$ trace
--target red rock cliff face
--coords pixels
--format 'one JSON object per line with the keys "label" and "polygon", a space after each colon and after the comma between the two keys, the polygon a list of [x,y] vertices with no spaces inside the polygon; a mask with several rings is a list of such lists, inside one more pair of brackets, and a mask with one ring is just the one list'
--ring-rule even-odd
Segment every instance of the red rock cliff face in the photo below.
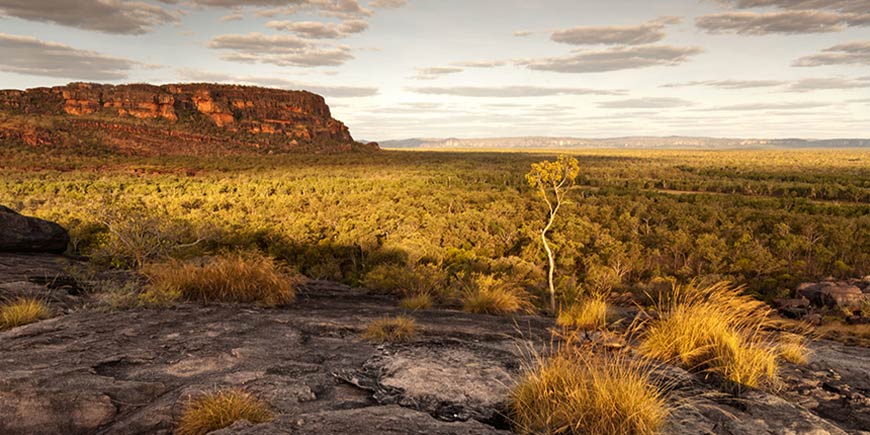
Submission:
{"label": "red rock cliff face", "polygon": [[[77,125],[105,126],[136,122],[138,131],[148,131],[150,136],[164,134],[177,140],[177,131],[182,130],[188,133],[211,135],[216,141],[222,138],[258,148],[289,150],[333,147],[339,151],[357,146],[345,125],[332,118],[329,108],[321,96],[305,91],[292,91],[245,86],[206,84],[178,84],[158,86],[142,84],[116,86],[85,83],[73,83],[66,86],[25,90],[0,91],[0,111],[28,115],[47,115],[68,118]],[[125,132],[124,143],[134,142],[136,138],[130,136],[131,128],[102,128],[102,130],[116,130]],[[81,123],[76,119],[99,119],[101,123]],[[165,146],[154,153],[166,153]],[[153,142],[155,137],[149,137],[148,141]]]}

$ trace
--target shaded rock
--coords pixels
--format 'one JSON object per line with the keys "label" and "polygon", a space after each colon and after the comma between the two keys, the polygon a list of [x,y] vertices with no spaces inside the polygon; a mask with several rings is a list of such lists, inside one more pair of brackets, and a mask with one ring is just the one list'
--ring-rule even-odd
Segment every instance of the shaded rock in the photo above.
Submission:
{"label": "shaded rock", "polygon": [[818,283],[806,283],[800,284],[797,288],[797,293],[819,307],[836,308],[858,308],[866,301],[870,300],[859,288],[846,282],[825,281]]}
{"label": "shaded rock", "polygon": [[780,313],[789,318],[794,319],[798,319],[802,318],[808,314],[810,309],[810,302],[805,298],[795,298],[793,299],[777,299],[773,301],[775,306]]}
{"label": "shaded rock", "polygon": [[67,231],[59,225],[55,223],[32,217],[23,216],[8,208],[0,205],[0,252],[35,253],[61,253],[66,250],[70,239]]}

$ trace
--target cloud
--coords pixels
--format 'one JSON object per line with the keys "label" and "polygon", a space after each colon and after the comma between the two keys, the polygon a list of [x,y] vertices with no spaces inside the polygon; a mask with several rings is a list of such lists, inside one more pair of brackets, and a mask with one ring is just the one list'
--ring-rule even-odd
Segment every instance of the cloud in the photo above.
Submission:
{"label": "cloud", "polygon": [[831,103],[817,102],[809,102],[804,101],[800,102],[763,103],[748,103],[726,106],[713,107],[701,109],[699,110],[708,111],[751,111],[774,110],[787,111],[808,109],[813,108],[828,107],[832,105]]}
{"label": "cloud", "polygon": [[221,22],[239,21],[243,19],[244,17],[244,13],[240,11],[236,11],[236,12],[222,16],[219,20]]}
{"label": "cloud", "polygon": [[346,37],[352,34],[361,33],[368,29],[368,23],[362,20],[347,20],[340,24],[305,21],[271,21],[267,22],[266,26],[273,29],[288,31],[307,38],[320,39],[337,39]]}
{"label": "cloud", "polygon": [[722,13],[706,15],[696,18],[696,26],[710,33],[734,33],[744,35],[791,34],[825,33],[842,31],[848,24],[841,15],[833,12],[802,10],[800,11],[787,11],[763,13],[745,12]]}
{"label": "cloud", "polygon": [[660,87],[671,88],[701,86],[727,89],[747,89],[754,88],[775,87],[784,85],[788,82],[783,81],[769,80],[710,80],[706,81],[695,81],[676,83],[671,83],[663,85]]}
{"label": "cloud", "polygon": [[373,11],[360,5],[357,0],[258,0],[251,2],[240,0],[193,0],[200,4],[209,4],[215,6],[229,7],[254,6],[279,6],[274,8],[257,11],[257,15],[265,17],[273,17],[279,15],[291,15],[307,11],[313,11],[323,15],[347,19],[365,17],[373,15]]}
{"label": "cloud", "polygon": [[389,8],[400,8],[406,6],[409,0],[374,0],[369,3],[369,7],[388,9]]}
{"label": "cloud", "polygon": [[819,90],[836,90],[849,89],[870,88],[870,78],[865,77],[854,79],[834,77],[836,78],[810,78],[799,80],[791,84],[787,89],[788,92],[809,92]]}
{"label": "cloud", "polygon": [[828,65],[844,65],[849,64],[870,65],[870,41],[857,41],[837,45],[823,50],[818,54],[800,58],[793,62],[792,66],[803,67],[814,67]]}
{"label": "cloud", "polygon": [[282,78],[246,76],[241,77],[227,74],[205,72],[188,69],[180,69],[176,72],[182,80],[189,81],[222,83],[243,84],[286,89],[290,90],[297,89],[305,90],[316,93],[329,98],[353,98],[373,96],[379,94],[379,89],[375,87],[357,86],[328,86],[312,84],[305,84]]}
{"label": "cloud", "polygon": [[96,52],[76,49],[69,46],[53,42],[43,41],[32,37],[12,35],[0,33],[0,58],[4,59],[0,64],[0,70],[13,73],[86,80],[117,80],[127,78],[129,70],[139,64],[135,61],[107,56]]}
{"label": "cloud", "polygon": [[455,67],[431,67],[427,68],[417,68],[417,75],[411,78],[422,80],[430,80],[435,79],[441,76],[463,72],[464,70],[463,68]]}
{"label": "cloud", "polygon": [[504,61],[469,61],[467,62],[457,62],[450,64],[458,67],[469,68],[492,68],[504,66],[508,63]]}
{"label": "cloud", "polygon": [[208,43],[210,48],[220,50],[229,50],[233,51],[220,57],[224,60],[245,63],[267,63],[282,66],[314,67],[319,66],[338,66],[354,58],[348,47],[332,45],[320,46],[314,45],[310,41],[291,35],[266,35],[257,33],[235,34],[217,36]]}
{"label": "cloud", "polygon": [[661,108],[666,108],[685,107],[695,105],[695,103],[690,101],[678,98],[662,97],[647,97],[640,98],[601,102],[596,105],[601,108],[636,109]]}
{"label": "cloud", "polygon": [[854,13],[859,14],[870,13],[870,3],[863,0],[716,0],[720,3],[740,9],[768,7],[776,7],[781,9],[802,10],[828,9],[846,13]]}
{"label": "cloud", "polygon": [[142,34],[150,32],[154,27],[162,24],[179,22],[179,13],[154,4],[138,1],[108,0],[97,1],[93,0],[66,0],[62,3],[52,0],[0,0],[0,16],[14,17],[30,21],[46,22],[89,30],[115,34]]}
{"label": "cloud", "polygon": [[518,30],[520,31],[515,31],[513,32],[513,36],[518,37],[526,37],[530,36],[534,34],[534,32],[523,30]]}
{"label": "cloud", "polygon": [[597,44],[616,45],[637,45],[654,43],[662,40],[666,35],[663,30],[665,26],[679,23],[682,20],[678,17],[664,17],[643,24],[631,26],[585,26],[555,31],[551,36],[552,41],[574,45],[593,45]]}
{"label": "cloud", "polygon": [[597,51],[581,51],[567,56],[517,61],[517,63],[533,70],[550,71],[566,73],[580,73],[603,72],[666,65],[675,65],[685,62],[694,56],[704,51],[698,47],[680,47],[664,45],[641,45],[643,46],[615,47]]}
{"label": "cloud", "polygon": [[410,88],[410,91],[423,94],[489,98],[510,98],[567,95],[619,95],[625,93],[621,91],[604,90],[581,88],[548,87],[526,86],[482,87],[476,87],[468,86],[466,87],[424,87]]}

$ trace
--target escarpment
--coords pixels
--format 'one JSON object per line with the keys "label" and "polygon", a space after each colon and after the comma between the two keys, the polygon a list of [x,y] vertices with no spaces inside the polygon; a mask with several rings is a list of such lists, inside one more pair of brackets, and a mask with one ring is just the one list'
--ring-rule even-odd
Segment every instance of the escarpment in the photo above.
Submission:
{"label": "escarpment", "polygon": [[246,86],[209,84],[174,84],[158,86],[145,84],[107,85],[84,83],[72,83],[66,86],[0,91],[0,144],[86,148],[103,148],[123,153],[152,155],[311,151],[320,152],[335,152],[378,148],[375,144],[365,145],[355,142],[346,126],[333,117],[323,97],[306,91],[293,91]]}

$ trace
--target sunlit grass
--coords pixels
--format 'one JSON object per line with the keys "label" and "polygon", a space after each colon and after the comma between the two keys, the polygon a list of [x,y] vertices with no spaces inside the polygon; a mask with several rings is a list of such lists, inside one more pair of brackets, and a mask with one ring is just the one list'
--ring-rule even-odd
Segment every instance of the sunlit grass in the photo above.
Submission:
{"label": "sunlit grass", "polygon": [[608,305],[605,299],[601,297],[589,297],[581,300],[561,310],[558,315],[556,321],[557,325],[569,328],[573,328],[583,330],[591,330],[605,328],[607,320]]}
{"label": "sunlit grass", "polygon": [[238,389],[216,391],[217,392],[190,399],[186,406],[175,430],[175,435],[204,435],[210,432],[227,427],[240,420],[245,420],[255,424],[263,423],[272,420],[274,416],[267,404],[259,400],[249,393]]}
{"label": "sunlit grass", "polygon": [[528,295],[523,289],[516,285],[491,275],[477,275],[462,297],[463,310],[471,313],[504,315],[525,312],[532,312],[534,308]]}
{"label": "sunlit grass", "polygon": [[427,293],[423,293],[418,295],[413,296],[409,296],[402,299],[399,304],[401,308],[410,310],[414,310],[427,309],[432,307],[434,303],[432,297]]}
{"label": "sunlit grass", "polygon": [[516,429],[522,434],[547,435],[588,435],[592,434],[611,435],[650,435],[658,433],[664,425],[669,411],[663,392],[650,381],[648,366],[613,354],[594,355],[563,351],[548,359],[539,358],[526,369],[510,396],[510,415]]}
{"label": "sunlit grass", "polygon": [[644,355],[664,361],[677,363],[688,369],[705,372],[719,376],[738,389],[744,386],[758,388],[773,386],[778,382],[777,348],[763,331],[769,320],[770,309],[763,303],[741,293],[742,289],[723,282],[707,286],[701,286],[695,283],[682,286],[675,286],[673,292],[662,296],[656,309],[655,317],[641,325],[639,349]]}
{"label": "sunlit grass", "polygon": [[50,316],[50,311],[48,306],[42,301],[30,298],[20,298],[20,299],[1,305],[0,306],[0,330],[5,330],[36,322]]}
{"label": "sunlit grass", "polygon": [[391,318],[389,317],[375,320],[370,323],[362,333],[363,338],[369,341],[377,343],[392,343],[409,341],[417,335],[418,327],[416,321],[412,318],[405,316],[397,316]]}
{"label": "sunlit grass", "polygon": [[150,279],[149,289],[142,295],[143,302],[153,305],[162,305],[169,304],[178,298],[205,303],[227,302],[244,303],[257,303],[267,306],[278,306],[290,304],[295,299],[295,288],[300,282],[299,276],[284,273],[271,258],[255,253],[233,253],[220,255],[203,265],[199,265],[175,260],[147,266],[142,272]]}

